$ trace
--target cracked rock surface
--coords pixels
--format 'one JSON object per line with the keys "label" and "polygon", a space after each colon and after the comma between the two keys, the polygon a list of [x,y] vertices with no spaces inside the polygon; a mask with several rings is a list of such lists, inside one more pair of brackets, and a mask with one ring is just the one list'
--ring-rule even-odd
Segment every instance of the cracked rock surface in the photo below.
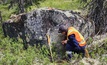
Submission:
{"label": "cracked rock surface", "polygon": [[59,10],[54,8],[48,9],[50,8],[40,8],[35,10],[34,10],[28,13],[24,13],[17,15],[11,16],[11,18],[2,24],[3,31],[5,36],[8,36],[12,38],[12,37],[16,38],[19,37],[23,39],[23,41],[27,41],[25,42],[32,44],[43,43],[41,44],[47,43],[47,39],[46,36],[47,32],[49,34],[51,39],[51,43],[59,43],[62,38],[63,40],[63,36],[62,35],[58,33],[58,29],[59,25],[63,24],[67,26],[67,27],[72,26],[73,26],[82,33],[82,34],[85,38],[86,39],[93,34],[94,34],[95,28],[94,23],[91,21],[87,19],[85,19],[77,13],[69,10],[70,11],[66,10]]}

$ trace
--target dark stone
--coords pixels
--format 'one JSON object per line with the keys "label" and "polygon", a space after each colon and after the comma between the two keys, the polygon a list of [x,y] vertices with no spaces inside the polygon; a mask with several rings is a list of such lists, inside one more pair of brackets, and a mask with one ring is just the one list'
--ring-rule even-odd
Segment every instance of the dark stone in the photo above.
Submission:
{"label": "dark stone", "polygon": [[47,43],[47,40],[46,35],[48,31],[51,38],[51,43],[55,42],[56,43],[60,43],[61,39],[65,38],[61,36],[62,35],[58,33],[58,29],[59,25],[63,24],[67,26],[67,27],[72,26],[73,26],[82,33],[86,40],[91,34],[93,34],[95,29],[94,25],[95,24],[87,19],[85,19],[77,13],[75,13],[72,11],[60,10],[56,9],[40,8],[41,9],[37,9],[29,13],[16,15],[16,17],[7,21],[2,24],[3,30],[5,36],[8,36],[12,38],[13,37],[18,38],[16,37],[21,37],[25,42],[31,44],[31,45],[39,43],[43,43],[41,44]]}

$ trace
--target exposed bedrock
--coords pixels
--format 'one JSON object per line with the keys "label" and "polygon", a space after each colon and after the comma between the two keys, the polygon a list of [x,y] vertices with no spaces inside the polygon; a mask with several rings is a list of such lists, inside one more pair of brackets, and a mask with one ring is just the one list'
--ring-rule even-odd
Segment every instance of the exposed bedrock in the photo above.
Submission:
{"label": "exposed bedrock", "polygon": [[5,36],[8,36],[12,38],[13,37],[15,38],[20,37],[25,41],[30,44],[32,44],[43,43],[41,44],[47,43],[47,39],[46,35],[47,33],[49,34],[51,39],[51,43],[59,43],[61,39],[65,38],[60,34],[58,33],[58,29],[59,25],[63,24],[67,26],[67,27],[72,26],[73,26],[80,31],[85,38],[86,39],[92,35],[95,31],[95,27],[93,21],[88,20],[90,19],[85,19],[77,13],[72,11],[62,10],[55,9],[49,8],[40,8],[38,9],[37,9],[29,13],[25,13],[17,15],[12,15],[9,20],[8,20],[2,24],[3,31]]}

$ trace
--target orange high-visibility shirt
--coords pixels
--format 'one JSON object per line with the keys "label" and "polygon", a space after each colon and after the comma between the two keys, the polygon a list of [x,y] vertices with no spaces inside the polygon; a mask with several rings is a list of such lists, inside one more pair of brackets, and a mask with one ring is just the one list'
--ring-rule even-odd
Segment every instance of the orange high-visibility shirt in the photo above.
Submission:
{"label": "orange high-visibility shirt", "polygon": [[77,41],[78,41],[80,47],[81,46],[85,46],[86,44],[86,42],[83,36],[73,27],[69,27],[68,30],[67,35],[67,39],[68,41],[68,36],[74,34]]}

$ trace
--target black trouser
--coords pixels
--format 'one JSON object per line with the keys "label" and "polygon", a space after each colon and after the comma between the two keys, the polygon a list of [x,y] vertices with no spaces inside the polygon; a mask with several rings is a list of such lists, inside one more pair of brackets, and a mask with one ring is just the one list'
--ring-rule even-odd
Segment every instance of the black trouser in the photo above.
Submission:
{"label": "black trouser", "polygon": [[66,48],[66,52],[69,58],[72,58],[72,52],[80,54],[81,53],[83,54],[83,58],[85,54],[85,46],[81,47],[80,45],[79,48],[74,46],[71,46],[68,42],[65,47]]}

